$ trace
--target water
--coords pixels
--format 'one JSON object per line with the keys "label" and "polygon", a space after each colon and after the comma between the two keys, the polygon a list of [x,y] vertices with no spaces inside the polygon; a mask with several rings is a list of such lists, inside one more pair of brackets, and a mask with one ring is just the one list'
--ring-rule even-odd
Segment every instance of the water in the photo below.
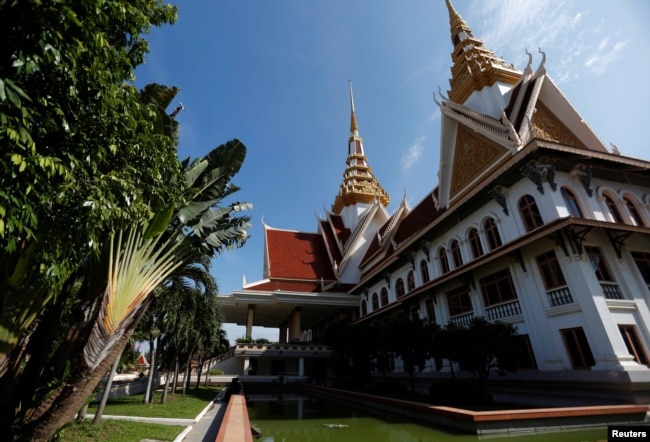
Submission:
{"label": "water", "polygon": [[515,436],[482,436],[470,435],[450,429],[432,427],[408,422],[396,416],[379,417],[338,404],[307,396],[286,394],[287,395],[250,395],[248,403],[248,410],[251,424],[262,432],[262,437],[257,441],[268,442],[401,442],[474,442],[487,439],[491,442],[542,442],[551,440],[555,442],[574,442],[607,441],[607,429],[584,430]]}

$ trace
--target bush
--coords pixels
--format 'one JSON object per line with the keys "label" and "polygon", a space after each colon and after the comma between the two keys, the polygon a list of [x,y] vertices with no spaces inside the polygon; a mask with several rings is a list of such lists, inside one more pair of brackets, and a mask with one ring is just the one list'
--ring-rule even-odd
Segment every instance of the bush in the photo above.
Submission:
{"label": "bush", "polygon": [[208,375],[223,375],[224,373],[224,371],[223,370],[213,369],[208,371]]}

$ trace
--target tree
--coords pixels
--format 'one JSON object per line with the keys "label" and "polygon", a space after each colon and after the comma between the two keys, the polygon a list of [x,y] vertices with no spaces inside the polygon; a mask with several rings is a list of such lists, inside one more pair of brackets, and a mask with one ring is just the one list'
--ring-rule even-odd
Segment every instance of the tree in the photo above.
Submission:
{"label": "tree", "polygon": [[467,327],[461,327],[451,324],[446,326],[443,333],[444,349],[444,356],[450,360],[458,362],[461,369],[470,372],[480,384],[485,384],[490,374],[494,371],[516,371],[518,358],[522,350],[515,327],[510,324],[499,322],[489,322],[481,317],[475,317]]}

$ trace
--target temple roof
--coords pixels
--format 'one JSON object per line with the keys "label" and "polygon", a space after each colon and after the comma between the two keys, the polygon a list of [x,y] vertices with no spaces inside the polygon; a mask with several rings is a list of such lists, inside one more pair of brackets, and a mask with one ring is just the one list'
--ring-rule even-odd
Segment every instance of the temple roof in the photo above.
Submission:
{"label": "temple roof", "polygon": [[378,198],[385,208],[391,200],[388,194],[379,183],[368,164],[368,160],[364,152],[362,139],[359,133],[354,104],[351,82],[350,83],[350,99],[351,113],[350,136],[348,142],[348,154],[346,162],[346,168],[343,175],[343,181],[340,186],[339,192],[332,207],[332,211],[338,215],[344,207],[354,205],[360,203],[366,204],[370,203],[373,199]]}
{"label": "temple roof", "polygon": [[487,86],[491,86],[497,82],[513,85],[519,80],[520,73],[516,71],[513,65],[506,63],[503,59],[498,57],[490,50],[485,48],[482,41],[474,37],[470,28],[454,8],[450,0],[446,0],[450,18],[451,38],[454,48],[452,55],[453,64],[451,69],[452,77],[450,81],[451,87],[449,94],[450,100],[463,105],[474,91],[479,91]]}

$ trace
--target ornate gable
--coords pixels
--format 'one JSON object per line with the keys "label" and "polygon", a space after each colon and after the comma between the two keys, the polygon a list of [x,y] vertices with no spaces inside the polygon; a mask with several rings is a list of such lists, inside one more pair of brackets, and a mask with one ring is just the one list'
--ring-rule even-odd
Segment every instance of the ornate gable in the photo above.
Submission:
{"label": "ornate gable", "polygon": [[536,111],[532,120],[533,128],[536,138],[558,143],[587,149],[587,147],[563,124],[561,120],[554,115],[540,100],[536,104]]}
{"label": "ornate gable", "polygon": [[463,190],[468,184],[493,166],[501,156],[509,152],[506,148],[475,132],[462,124],[458,124],[454,154],[452,172],[450,191],[450,199]]}

